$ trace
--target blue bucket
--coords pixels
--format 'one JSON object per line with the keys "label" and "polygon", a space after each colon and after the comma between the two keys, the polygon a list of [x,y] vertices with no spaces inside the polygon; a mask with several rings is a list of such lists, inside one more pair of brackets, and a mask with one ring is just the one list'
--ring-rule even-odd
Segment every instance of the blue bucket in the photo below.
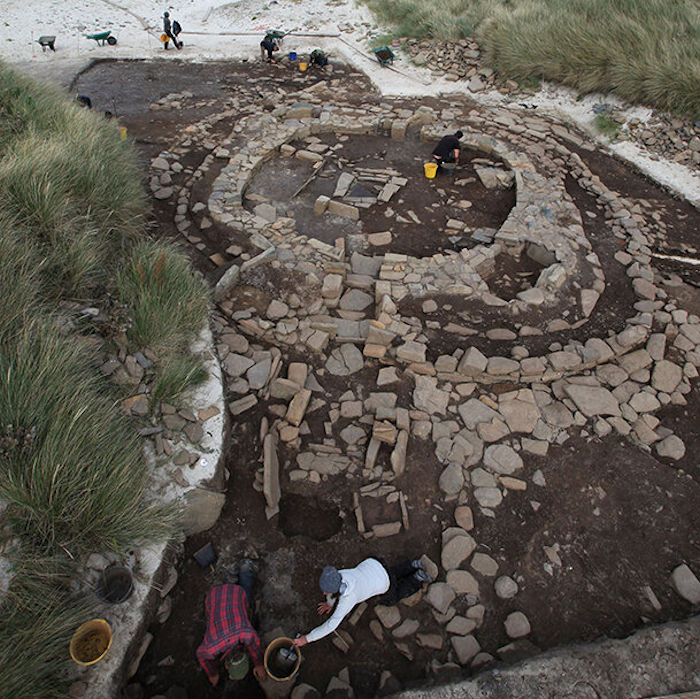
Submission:
{"label": "blue bucket", "polygon": [[289,59],[290,61],[294,61],[297,59],[297,55],[296,52],[290,52],[289,55]]}

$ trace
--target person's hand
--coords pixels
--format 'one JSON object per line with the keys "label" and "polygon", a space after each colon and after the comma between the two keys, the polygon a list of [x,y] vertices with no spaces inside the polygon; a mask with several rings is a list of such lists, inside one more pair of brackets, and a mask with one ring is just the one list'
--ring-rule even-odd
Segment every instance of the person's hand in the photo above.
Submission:
{"label": "person's hand", "polygon": [[219,674],[217,671],[214,675],[210,676],[209,677],[210,682],[214,687],[218,684],[219,680]]}
{"label": "person's hand", "polygon": [[306,645],[307,645],[308,641],[307,642],[306,636],[299,636],[301,637],[295,639],[292,641],[293,645],[300,648]]}
{"label": "person's hand", "polygon": [[259,682],[264,682],[267,678],[267,674],[263,664],[254,666],[254,674],[256,678]]}
{"label": "person's hand", "polygon": [[319,615],[327,614],[328,613],[332,610],[333,606],[334,605],[327,603],[329,602],[323,602],[319,603],[317,609]]}

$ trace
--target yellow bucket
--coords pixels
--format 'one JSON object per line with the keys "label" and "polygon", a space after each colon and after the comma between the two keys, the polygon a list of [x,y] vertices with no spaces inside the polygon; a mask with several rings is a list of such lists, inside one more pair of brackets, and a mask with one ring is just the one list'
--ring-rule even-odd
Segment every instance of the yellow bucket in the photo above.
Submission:
{"label": "yellow bucket", "polygon": [[126,140],[127,136],[127,128],[123,126],[118,126],[118,132],[119,130],[121,140]]}
{"label": "yellow bucket", "polygon": [[299,70],[300,72],[304,72],[306,71],[308,66],[307,62],[299,62]]}
{"label": "yellow bucket", "polygon": [[438,165],[436,162],[430,162],[428,163],[424,163],[424,169],[425,177],[429,179],[435,178],[437,173]]}
{"label": "yellow bucket", "polygon": [[92,619],[79,627],[72,637],[69,648],[71,658],[78,664],[84,666],[92,665],[102,659],[112,645],[112,631],[108,622],[103,619]]}
{"label": "yellow bucket", "polygon": [[[279,682],[285,682],[293,679],[296,675],[299,669],[302,657],[299,648],[293,646],[292,638],[284,637],[278,637],[271,642],[266,649],[264,655],[264,665],[267,675],[273,680]],[[282,648],[295,651],[296,659],[291,666],[280,667],[277,659],[277,655]]]}

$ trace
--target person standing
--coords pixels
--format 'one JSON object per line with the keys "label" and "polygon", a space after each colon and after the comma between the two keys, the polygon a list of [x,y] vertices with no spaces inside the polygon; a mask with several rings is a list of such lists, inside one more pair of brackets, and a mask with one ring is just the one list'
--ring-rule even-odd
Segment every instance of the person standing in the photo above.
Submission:
{"label": "person standing", "polygon": [[167,39],[163,42],[164,44],[164,48],[166,51],[169,47],[169,41],[172,40],[175,47],[179,50],[182,46],[176,37],[172,30],[172,25],[169,12],[165,11],[163,15],[163,32]]}
{"label": "person standing", "polygon": [[382,595],[380,602],[390,606],[418,591],[425,582],[432,582],[419,560],[405,561],[391,568],[378,558],[367,558],[354,568],[338,570],[330,565],[324,568],[320,577],[319,585],[326,598],[318,606],[318,613],[322,615],[330,612],[335,602],[335,610],[328,620],[305,635],[296,638],[293,642],[295,646],[301,647],[318,640],[333,632],[356,605],[372,597]]}
{"label": "person standing", "polygon": [[432,155],[440,167],[444,164],[458,164],[461,146],[460,140],[464,134],[459,130],[452,135],[445,135],[440,141],[433,151]]}
{"label": "person standing", "polygon": [[263,660],[261,641],[250,620],[250,615],[255,574],[252,562],[245,558],[241,563],[238,579],[238,583],[230,582],[213,587],[207,595],[205,603],[207,626],[204,638],[196,652],[197,659],[207,675],[211,684],[215,687],[219,681],[219,659],[224,660],[230,678],[235,680],[245,678],[249,668],[248,658],[252,659],[256,678],[262,682],[266,677]]}

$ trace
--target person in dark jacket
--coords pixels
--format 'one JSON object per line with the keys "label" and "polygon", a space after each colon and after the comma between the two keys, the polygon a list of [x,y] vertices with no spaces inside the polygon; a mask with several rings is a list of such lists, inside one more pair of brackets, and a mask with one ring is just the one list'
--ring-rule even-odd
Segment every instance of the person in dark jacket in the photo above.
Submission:
{"label": "person in dark jacket", "polygon": [[271,36],[267,35],[260,43],[261,51],[261,59],[265,60],[265,52],[267,52],[267,58],[268,62],[274,62],[273,55],[272,57],[273,52],[278,51],[279,47]]}
{"label": "person in dark jacket", "polygon": [[452,135],[445,135],[434,149],[432,153],[433,158],[437,161],[439,167],[445,164],[458,164],[461,146],[460,140],[463,135],[462,131],[459,130]]}
{"label": "person in dark jacket", "polygon": [[328,59],[324,52],[320,49],[316,49],[311,52],[309,62],[311,66],[316,66],[320,68],[325,68],[328,64]]}
{"label": "person in dark jacket", "polygon": [[175,47],[179,50],[183,46],[178,40],[172,30],[172,24],[170,18],[169,12],[165,11],[163,15],[163,34],[167,37],[164,42],[164,48],[166,51],[169,47],[169,40],[172,40]]}

